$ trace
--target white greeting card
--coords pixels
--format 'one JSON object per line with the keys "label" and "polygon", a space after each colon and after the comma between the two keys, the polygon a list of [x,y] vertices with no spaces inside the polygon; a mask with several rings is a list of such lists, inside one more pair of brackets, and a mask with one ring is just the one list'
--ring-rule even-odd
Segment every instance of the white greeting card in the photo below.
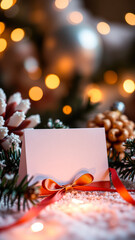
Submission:
{"label": "white greeting card", "polygon": [[106,147],[105,133],[104,128],[83,128],[79,129],[38,129],[34,130],[30,129],[25,129],[23,138],[21,158],[20,162],[19,173],[20,178],[19,181],[27,174],[30,176],[34,176],[34,181],[41,180],[47,177],[52,178],[60,183],[67,183],[79,173],[84,173],[89,172],[94,176],[94,180],[92,185],[96,186],[109,187],[110,185]]}

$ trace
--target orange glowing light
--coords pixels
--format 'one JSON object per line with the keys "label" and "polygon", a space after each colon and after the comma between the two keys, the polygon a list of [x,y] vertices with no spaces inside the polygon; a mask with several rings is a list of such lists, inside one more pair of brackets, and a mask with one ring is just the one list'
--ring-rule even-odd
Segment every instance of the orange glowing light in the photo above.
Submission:
{"label": "orange glowing light", "polygon": [[72,110],[72,107],[69,105],[65,105],[63,108],[63,113],[67,115],[71,114]]}
{"label": "orange glowing light", "polygon": [[66,8],[68,6],[69,2],[69,0],[55,0],[55,7],[61,10]]}
{"label": "orange glowing light", "polygon": [[93,87],[94,88],[90,88],[87,93],[88,97],[90,97],[90,100],[92,103],[96,103],[102,100],[102,93],[100,89],[99,88]]}
{"label": "orange glowing light", "polygon": [[67,74],[70,72],[72,72],[74,66],[74,62],[72,58],[69,56],[65,56],[61,57],[60,59],[58,59],[57,63],[57,67],[58,71],[62,73]]}
{"label": "orange glowing light", "polygon": [[44,227],[43,223],[39,222],[35,222],[37,223],[33,223],[31,226],[32,233],[33,232],[39,232],[43,230],[44,228]]}
{"label": "orange glowing light", "polygon": [[20,28],[18,28],[14,29],[11,33],[11,37],[12,41],[17,42],[21,41],[24,37],[25,35],[25,34],[24,30]]}
{"label": "orange glowing light", "polygon": [[110,28],[109,24],[108,24],[105,22],[99,22],[97,25],[97,30],[100,34],[105,35],[109,34],[110,30]]}
{"label": "orange glowing light", "polygon": [[45,85],[50,89],[54,89],[58,88],[58,87],[60,84],[60,79],[57,75],[53,74],[49,74],[45,79]]}
{"label": "orange glowing light", "polygon": [[128,79],[124,81],[123,86],[124,91],[130,94],[134,92],[135,88],[135,84],[133,80],[129,79]]}
{"label": "orange glowing light", "polygon": [[0,52],[2,52],[6,49],[7,45],[7,41],[3,38],[0,38]]}
{"label": "orange glowing light", "polygon": [[39,101],[43,96],[43,92],[41,88],[37,86],[32,87],[29,91],[29,97],[34,101]]}
{"label": "orange glowing light", "polygon": [[1,5],[0,5],[3,10],[6,10],[10,8],[14,5],[14,1],[12,0],[2,0],[1,3]]}
{"label": "orange glowing light", "polygon": [[42,72],[40,68],[41,67],[37,67],[35,71],[31,72],[28,72],[28,75],[31,80],[37,80],[41,78]]}
{"label": "orange glowing light", "polygon": [[0,22],[0,34],[2,34],[4,32],[5,28],[5,24],[2,22]]}
{"label": "orange glowing light", "polygon": [[72,24],[76,24],[74,25],[79,24],[83,21],[83,16],[80,12],[76,11],[72,12],[68,15],[68,21]]}
{"label": "orange glowing light", "polygon": [[18,1],[17,0],[13,0],[13,5],[16,5],[14,4]]}
{"label": "orange glowing light", "polygon": [[108,84],[112,85],[116,83],[118,79],[117,73],[111,70],[109,70],[105,72],[104,75],[104,81]]}
{"label": "orange glowing light", "polygon": [[135,14],[131,13],[127,13],[125,16],[125,21],[130,25],[134,26],[135,24]]}

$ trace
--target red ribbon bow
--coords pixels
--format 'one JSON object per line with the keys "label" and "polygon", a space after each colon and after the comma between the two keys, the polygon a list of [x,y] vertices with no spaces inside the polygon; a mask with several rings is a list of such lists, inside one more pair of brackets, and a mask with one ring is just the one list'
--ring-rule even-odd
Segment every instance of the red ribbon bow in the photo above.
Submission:
{"label": "red ribbon bow", "polygon": [[85,190],[84,187],[89,185],[94,179],[94,178],[91,174],[87,173],[86,173],[82,175],[78,178],[76,178],[69,184],[63,185],[59,185],[58,183],[51,179],[44,179],[42,182],[42,186],[40,191],[41,193],[41,195],[49,195],[55,193],[59,191],[64,192],[74,189],[75,190]]}

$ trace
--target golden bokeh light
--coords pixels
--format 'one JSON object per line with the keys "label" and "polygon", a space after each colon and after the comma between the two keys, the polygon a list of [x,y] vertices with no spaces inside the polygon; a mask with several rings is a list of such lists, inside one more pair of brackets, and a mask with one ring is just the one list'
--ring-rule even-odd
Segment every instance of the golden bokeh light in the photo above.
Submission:
{"label": "golden bokeh light", "polygon": [[105,72],[104,75],[104,81],[108,84],[112,85],[116,83],[118,79],[118,76],[116,72],[111,70],[109,70]]}
{"label": "golden bokeh light", "polygon": [[57,70],[61,73],[68,74],[70,71],[71,73],[74,67],[74,63],[73,59],[69,56],[64,56],[59,59],[58,60],[56,66],[57,66]]}
{"label": "golden bokeh light", "polygon": [[125,21],[130,25],[135,26],[135,14],[131,13],[127,13],[125,16]]}
{"label": "golden bokeh light", "polygon": [[129,79],[128,79],[124,81],[123,86],[124,91],[130,94],[134,92],[135,88],[135,84],[133,80]]}
{"label": "golden bokeh light", "polygon": [[2,34],[4,32],[5,28],[5,24],[2,22],[0,22],[0,34]]}
{"label": "golden bokeh light", "polygon": [[16,0],[2,0],[0,5],[1,9],[6,10],[10,9],[13,5],[16,5],[14,4],[18,1]]}
{"label": "golden bokeh light", "polygon": [[32,233],[33,232],[39,232],[43,230],[44,228],[44,227],[43,223],[39,222],[35,222],[37,223],[33,223],[31,226]]}
{"label": "golden bokeh light", "polygon": [[37,86],[32,87],[29,91],[29,96],[33,101],[37,101],[41,100],[41,99],[43,96],[43,92],[41,88]]}
{"label": "golden bokeh light", "polygon": [[25,34],[24,30],[20,28],[18,28],[14,29],[11,33],[11,37],[12,41],[17,42],[21,41],[24,37],[25,35]]}
{"label": "golden bokeh light", "polygon": [[63,112],[66,116],[67,115],[71,114],[72,111],[72,107],[69,105],[65,105],[63,108]]}
{"label": "golden bokeh light", "polygon": [[100,89],[95,87],[93,87],[89,89],[87,93],[88,97],[90,97],[90,101],[93,103],[96,103],[101,101],[103,96],[102,97],[102,93]]}
{"label": "golden bokeh light", "polygon": [[40,67],[38,67],[34,70],[36,71],[30,72],[28,72],[28,75],[31,80],[36,80],[40,79],[42,75],[42,71]]}
{"label": "golden bokeh light", "polygon": [[45,85],[50,89],[54,89],[58,88],[58,87],[60,84],[60,80],[58,76],[54,74],[50,74],[46,76],[45,81]]}
{"label": "golden bokeh light", "polygon": [[105,22],[99,22],[97,25],[97,30],[100,34],[105,35],[109,34],[110,32],[110,28],[109,24],[108,24]]}
{"label": "golden bokeh light", "polygon": [[7,41],[3,38],[0,38],[0,52],[2,52],[6,49],[7,45]]}
{"label": "golden bokeh light", "polygon": [[68,6],[69,2],[69,0],[55,0],[55,7],[59,9],[64,9]]}
{"label": "golden bokeh light", "polygon": [[6,10],[10,8],[14,5],[14,1],[12,0],[2,0],[0,6],[3,10]]}
{"label": "golden bokeh light", "polygon": [[83,16],[80,12],[76,11],[69,13],[68,18],[67,18],[70,23],[76,25],[76,24],[80,24],[83,20]]}

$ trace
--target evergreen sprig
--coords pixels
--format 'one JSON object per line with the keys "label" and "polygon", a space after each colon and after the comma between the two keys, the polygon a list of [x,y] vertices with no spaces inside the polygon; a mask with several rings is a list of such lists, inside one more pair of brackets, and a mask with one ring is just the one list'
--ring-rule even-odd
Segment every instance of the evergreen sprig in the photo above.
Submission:
{"label": "evergreen sprig", "polygon": [[121,160],[120,158],[120,154],[117,154],[114,149],[112,157],[110,153],[108,157],[109,162],[109,166],[114,168],[117,169],[119,176],[123,179],[128,179],[132,181],[134,180],[135,176],[135,139],[127,139],[124,145],[125,147],[124,156]]}
{"label": "evergreen sprig", "polygon": [[33,205],[34,204],[36,203],[39,191],[39,187],[36,186],[36,183],[31,185],[30,184],[32,179],[31,177],[28,181],[28,176],[25,176],[22,181],[18,184],[18,177],[19,179],[18,173],[20,158],[20,151],[18,151],[14,150],[14,146],[13,145],[13,150],[11,149],[7,151],[3,150],[0,153],[0,199],[1,203],[3,201],[5,206],[8,208],[12,207],[16,202],[18,211],[22,208],[19,206],[23,206],[23,211],[27,207],[29,207],[29,203],[30,201]]}
{"label": "evergreen sprig", "polygon": [[20,158],[21,154],[20,150],[16,151],[15,149],[14,151],[14,143],[12,149],[11,148],[7,151],[6,151],[3,149],[1,150],[0,155],[0,166],[2,167],[4,166],[2,173],[3,174],[2,177],[3,177],[5,173],[12,173],[17,174],[19,169]]}
{"label": "evergreen sprig", "polygon": [[39,193],[39,187],[36,186],[36,184],[29,185],[32,179],[31,177],[28,181],[27,178],[29,176],[25,176],[20,183],[21,184],[17,184],[18,178],[20,176],[11,174],[6,174],[2,177],[1,177],[3,174],[1,169],[0,172],[0,177],[1,181],[0,186],[0,201],[3,201],[5,206],[8,208],[12,207],[16,202],[18,211],[20,211],[22,205],[24,211],[26,209],[24,208],[29,208],[29,203],[30,201],[33,205],[34,204],[37,202],[37,198]]}

